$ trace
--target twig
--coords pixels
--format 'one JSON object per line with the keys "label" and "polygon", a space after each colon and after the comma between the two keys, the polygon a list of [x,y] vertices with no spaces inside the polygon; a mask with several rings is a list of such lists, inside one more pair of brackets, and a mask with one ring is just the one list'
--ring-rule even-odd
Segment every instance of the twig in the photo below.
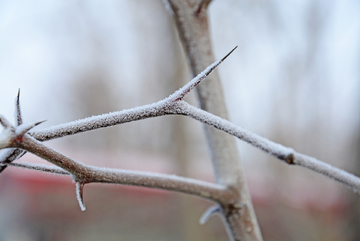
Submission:
{"label": "twig", "polygon": [[9,166],[22,168],[32,170],[40,171],[42,172],[55,174],[62,175],[70,175],[70,173],[66,171],[63,170],[63,169],[56,166],[52,166],[40,164],[25,163],[25,162],[20,163],[16,163],[12,162],[14,163],[0,163],[0,166]]}
{"label": "twig", "polygon": [[291,165],[298,165],[329,177],[341,183],[355,192],[360,193],[360,178],[354,175],[328,164],[309,156],[295,152],[293,149],[271,141],[252,132],[238,126],[226,120],[192,106],[183,101],[177,110],[182,110],[177,113],[182,114],[193,118],[201,122],[209,125],[236,137],[244,141],[257,148],[258,148],[284,162]]}
{"label": "twig", "polygon": [[[180,192],[201,197],[219,203],[231,203],[236,196],[233,191],[223,186],[183,177],[178,177],[174,175],[159,174],[121,170],[117,170],[105,168],[100,168],[83,164],[72,159],[50,148],[28,135],[15,131],[22,126],[16,128],[10,125],[4,129],[7,130],[6,135],[1,135],[3,142],[0,142],[0,145],[7,145],[7,147],[15,147],[23,149],[36,155],[60,167],[70,173],[73,177],[74,181],[82,184],[95,182],[141,186],[168,190]],[[4,117],[0,116],[0,123],[8,123]],[[31,169],[44,170],[43,166]],[[22,167],[30,168],[30,165],[23,165]]]}
{"label": "twig", "polygon": [[[155,103],[134,108],[91,117],[55,126],[38,131],[28,133],[39,141],[44,141],[93,130],[144,119],[154,117],[174,114],[170,112],[175,108],[171,107],[177,99],[181,100],[194,88],[198,85],[224,61],[237,47],[236,47],[220,60],[215,62],[188,83],[173,94],[163,100],[159,101]],[[23,150],[15,149],[11,151],[4,152],[0,154],[0,162],[9,163],[15,160],[25,153]],[[18,91],[15,107],[19,123],[22,122],[19,100],[19,93]],[[0,168],[0,173],[7,167],[2,165]]]}

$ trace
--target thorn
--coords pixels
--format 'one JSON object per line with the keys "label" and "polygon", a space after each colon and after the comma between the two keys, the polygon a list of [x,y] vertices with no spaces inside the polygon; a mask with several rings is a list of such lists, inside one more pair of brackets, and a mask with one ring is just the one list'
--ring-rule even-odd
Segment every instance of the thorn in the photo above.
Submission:
{"label": "thorn", "polygon": [[225,56],[221,59],[221,62],[225,60],[228,56],[232,54],[238,46],[235,47]]}
{"label": "thorn", "polygon": [[13,128],[13,127],[9,121],[2,115],[0,115],[0,124],[6,129],[8,129]]}
{"label": "thorn", "polygon": [[76,182],[76,189],[77,199],[79,203],[79,205],[81,209],[81,211],[85,211],[86,210],[85,205],[83,201],[83,187],[84,189],[85,182]]}
{"label": "thorn", "polygon": [[45,120],[43,121],[33,123],[23,124],[17,127],[15,131],[15,135],[18,137],[21,137],[22,136],[31,129],[40,124],[44,122],[45,122]]}
{"label": "thorn", "polygon": [[220,206],[218,205],[214,205],[216,206],[213,206],[209,208],[204,212],[199,221],[200,224],[203,225],[208,221],[210,217],[219,212],[220,212]]}
{"label": "thorn", "polygon": [[173,94],[168,97],[170,100],[174,102],[183,100],[188,94],[192,90],[197,86],[209,75],[229,56],[238,46],[237,46],[231,50],[227,55],[220,60],[215,62],[207,67],[205,70],[200,73],[189,82]]}
{"label": "thorn", "polygon": [[18,90],[18,93],[15,104],[15,119],[18,127],[19,126],[22,124],[23,124],[21,112],[20,105],[20,87]]}

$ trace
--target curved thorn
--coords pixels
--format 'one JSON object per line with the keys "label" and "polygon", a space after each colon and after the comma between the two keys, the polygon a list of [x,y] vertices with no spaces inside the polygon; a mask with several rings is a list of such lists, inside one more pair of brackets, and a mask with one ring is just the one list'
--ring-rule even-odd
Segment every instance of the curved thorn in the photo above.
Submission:
{"label": "curved thorn", "polygon": [[83,201],[83,188],[85,184],[84,182],[76,182],[76,189],[77,199],[79,203],[79,205],[81,209],[81,211],[85,211],[86,210],[85,205]]}
{"label": "curved thorn", "polygon": [[211,216],[219,212],[220,212],[220,206],[218,205],[214,205],[216,206],[212,206],[206,210],[200,218],[199,222],[202,226],[203,225],[208,221]]}

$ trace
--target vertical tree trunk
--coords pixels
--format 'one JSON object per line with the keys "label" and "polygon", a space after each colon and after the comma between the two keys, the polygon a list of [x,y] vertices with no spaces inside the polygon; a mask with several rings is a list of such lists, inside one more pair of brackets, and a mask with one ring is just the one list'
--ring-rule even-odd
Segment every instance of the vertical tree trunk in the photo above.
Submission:
{"label": "vertical tree trunk", "polygon": [[[224,218],[226,228],[230,238],[234,240],[262,240],[261,233],[257,221],[246,182],[240,162],[234,137],[216,130],[211,127],[205,126],[207,139],[210,146],[215,173],[217,183],[225,185],[232,189],[237,193],[238,199],[234,201],[232,206],[222,206],[222,214]],[[205,69],[209,65],[215,61],[212,49],[208,25],[207,10],[210,0],[168,0],[168,1],[173,12],[179,34],[188,57],[193,75],[195,76]],[[200,101],[201,108],[223,118],[228,119],[227,109],[225,103],[221,83],[217,71],[214,71],[197,89],[198,96]]]}

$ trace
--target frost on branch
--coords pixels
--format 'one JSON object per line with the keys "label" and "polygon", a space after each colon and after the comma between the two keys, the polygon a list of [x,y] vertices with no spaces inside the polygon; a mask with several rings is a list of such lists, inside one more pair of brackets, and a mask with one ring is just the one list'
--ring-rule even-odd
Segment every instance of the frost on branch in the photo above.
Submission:
{"label": "frost on branch", "polygon": [[[14,148],[9,148],[1,153],[0,156],[0,164],[1,162],[6,163],[10,163],[15,160],[18,159],[23,156],[26,152],[20,149]],[[23,124],[22,116],[21,112],[20,103],[20,88],[18,91],[18,94],[15,100],[15,118],[16,126],[19,126]],[[1,166],[0,167],[0,174],[7,166],[8,165],[3,165]]]}
{"label": "frost on branch", "polygon": [[21,162],[23,163],[0,163],[0,166],[9,166],[27,169],[32,170],[40,171],[42,172],[55,174],[62,175],[70,175],[70,173],[56,166],[52,166],[40,164],[36,164]]}
{"label": "frost on branch", "polygon": [[22,136],[29,131],[29,130],[42,123],[46,121],[39,121],[41,122],[36,122],[24,124],[22,124],[15,129],[15,135],[20,137]]}
{"label": "frost on branch", "polygon": [[19,126],[14,127],[5,117],[0,115],[0,123],[4,128],[1,134],[0,135],[0,149],[2,149],[10,147],[14,147],[14,142],[21,142],[23,137],[29,130],[38,125],[42,123],[43,121],[39,122],[24,124],[22,124]]}

